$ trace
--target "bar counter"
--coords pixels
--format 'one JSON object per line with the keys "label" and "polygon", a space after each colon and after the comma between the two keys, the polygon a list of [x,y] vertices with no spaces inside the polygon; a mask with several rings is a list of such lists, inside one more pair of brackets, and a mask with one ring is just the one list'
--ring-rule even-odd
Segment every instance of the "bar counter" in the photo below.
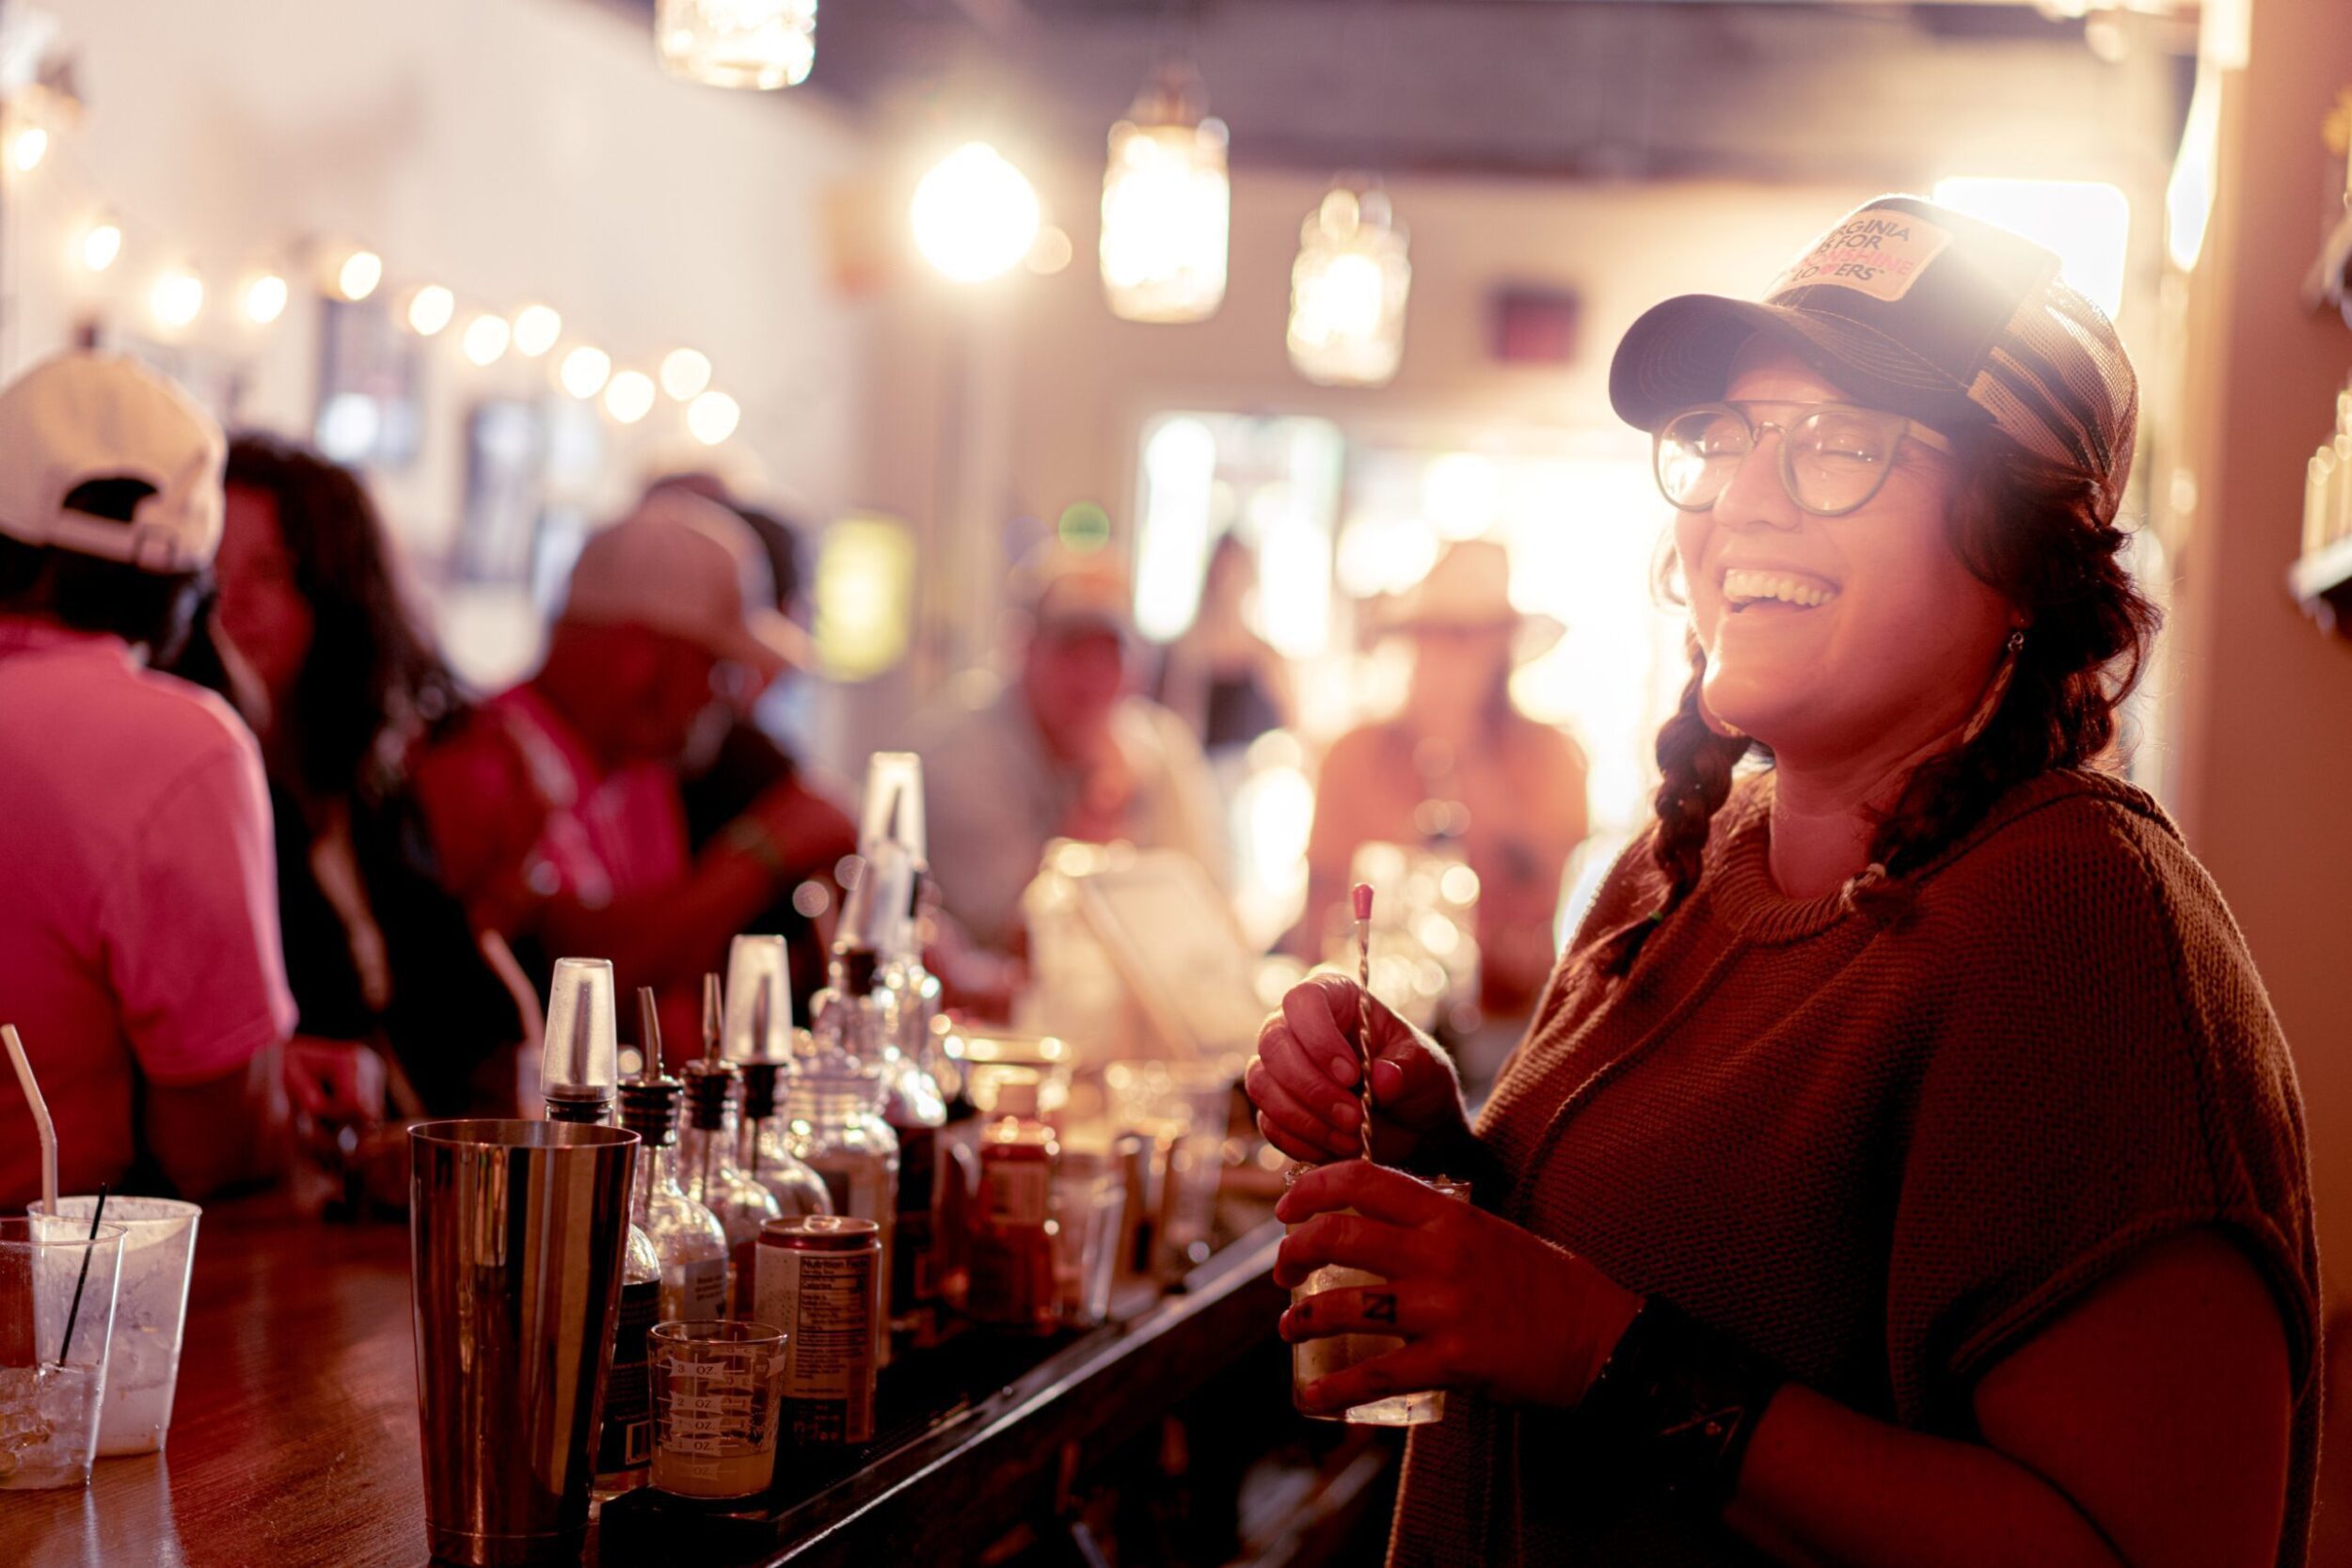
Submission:
{"label": "bar counter", "polygon": [[[99,1460],[87,1491],[0,1492],[0,1563],[36,1568],[223,1568],[264,1563],[418,1568],[426,1559],[405,1228],[402,1224],[327,1225],[263,1198],[208,1209],[196,1249],[184,1349],[167,1449],[163,1454]],[[961,1560],[1024,1520],[1048,1519],[1073,1479],[1213,1377],[1270,1340],[1284,1299],[1268,1277],[1280,1229],[1268,1222],[1234,1240],[1164,1297],[1140,1289],[1122,1296],[1104,1328],[1026,1341],[967,1333],[936,1351],[908,1353],[882,1374],[877,1442],[835,1454],[785,1449],[771,1493],[728,1514],[671,1505],[642,1490],[607,1506],[584,1560],[595,1568],[686,1563],[707,1568]]]}

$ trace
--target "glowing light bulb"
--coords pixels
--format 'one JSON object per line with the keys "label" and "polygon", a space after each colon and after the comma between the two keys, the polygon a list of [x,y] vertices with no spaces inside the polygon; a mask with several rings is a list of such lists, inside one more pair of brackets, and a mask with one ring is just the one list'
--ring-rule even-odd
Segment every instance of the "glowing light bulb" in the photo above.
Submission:
{"label": "glowing light bulb", "polygon": [[716,447],[735,433],[739,422],[740,409],[736,400],[722,391],[710,390],[700,394],[688,405],[687,420],[690,432],[699,442]]}
{"label": "glowing light bulb", "polygon": [[453,318],[455,303],[453,292],[445,286],[428,283],[415,290],[409,300],[406,315],[408,325],[420,337],[433,337],[447,327]]}
{"label": "glowing light bulb", "polygon": [[922,256],[946,276],[958,281],[977,282],[998,276],[1019,262],[1035,243],[1041,221],[1039,202],[1033,187],[1021,172],[986,143],[971,142],[953,152],[924,176],[914,194],[911,214],[915,242]]}
{"label": "glowing light bulb", "polygon": [[150,296],[151,309],[157,323],[167,329],[183,328],[192,323],[201,311],[204,296],[204,285],[196,274],[184,268],[175,268],[157,278]]}
{"label": "glowing light bulb", "polygon": [[465,356],[476,366],[485,367],[495,362],[506,352],[511,337],[511,330],[504,317],[485,312],[476,316],[469,323],[463,335],[461,346]]}
{"label": "glowing light bulb", "polygon": [[653,380],[643,372],[631,370],[619,372],[612,376],[605,391],[605,405],[611,416],[623,424],[632,424],[644,419],[653,406],[656,399],[656,389]]}
{"label": "glowing light bulb", "polygon": [[40,126],[26,126],[18,131],[8,145],[8,157],[13,168],[22,173],[29,173],[39,166],[45,157],[50,146],[50,134]]}
{"label": "glowing light bulb", "polygon": [[565,391],[577,399],[585,400],[595,397],[604,387],[612,372],[611,356],[603,351],[592,346],[582,345],[570,351],[561,362],[559,379]]}
{"label": "glowing light bulb", "polygon": [[255,325],[267,325],[282,315],[290,300],[289,285],[283,277],[273,272],[258,275],[248,281],[243,293],[242,307],[246,318]]}
{"label": "glowing light bulb", "polygon": [[512,335],[514,348],[525,357],[537,358],[547,354],[553,348],[561,334],[563,318],[554,309],[542,304],[532,304],[517,311],[513,319]]}
{"label": "glowing light bulb", "polygon": [[94,223],[85,230],[77,248],[79,258],[84,267],[92,273],[103,272],[114,263],[122,249],[123,236],[120,227],[111,220],[103,219]]}
{"label": "glowing light bulb", "polygon": [[712,375],[712,365],[707,356],[691,348],[673,350],[662,361],[659,372],[661,388],[674,401],[686,402],[692,400],[707,388]]}
{"label": "glowing light bulb", "polygon": [[381,256],[362,248],[353,252],[343,260],[336,275],[336,288],[344,299],[355,302],[364,299],[373,293],[381,282],[384,269]]}

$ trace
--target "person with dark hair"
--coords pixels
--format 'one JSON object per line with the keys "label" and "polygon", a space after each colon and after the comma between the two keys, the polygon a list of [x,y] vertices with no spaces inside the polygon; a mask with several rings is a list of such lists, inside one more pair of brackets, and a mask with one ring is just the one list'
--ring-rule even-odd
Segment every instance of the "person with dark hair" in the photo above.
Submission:
{"label": "person with dark hair", "polygon": [[[398,1074],[394,1102],[418,1115],[512,1114],[518,1102],[516,1051],[535,1030],[536,1001],[500,937],[472,928],[460,903],[442,889],[407,780],[411,752],[455,724],[466,710],[454,677],[404,600],[383,523],[358,476],[302,446],[254,433],[230,442],[226,469],[224,540],[215,568],[218,594],[202,629],[227,642],[213,650],[219,674],[249,670],[245,704],[269,771],[286,961],[307,1039],[363,1043],[387,1056]],[[195,679],[205,651],[200,638],[185,666]]]}
{"label": "person with dark hair", "polygon": [[[1377,1331],[1405,1344],[1304,1390],[1321,1412],[1422,1386],[1458,1390],[1443,1423],[1412,1434],[1395,1517],[1391,1563],[2102,1564],[2102,1568],[2295,1568],[2308,1558],[2319,1407],[2317,1267],[2301,1106],[2287,1047],[2223,898],[2155,802],[2103,768],[2157,616],[2129,573],[2117,517],[2133,450],[2137,381],[2113,328],[2037,245],[1915,198],[1882,198],[1847,217],[1756,302],[1687,295],[1645,314],[1617,349],[1612,400],[1653,442],[1691,617],[1692,681],[1659,738],[1657,821],[1612,871],[1474,1127],[1441,1056],[1378,1007],[1361,1042],[1354,986],[1327,976],[1296,988],[1264,1029],[1248,1081],[1268,1137],[1315,1168],[1285,1196],[1279,1284],[1332,1262],[1375,1272],[1380,1284],[1306,1296],[1282,1320],[1286,1338]],[[1375,1150],[1396,1166],[1471,1178],[1476,1206],[1446,1201],[1402,1171],[1358,1162],[1357,1050],[1368,1052]]]}
{"label": "person with dark hair", "polygon": [[[252,735],[217,698],[145,666],[183,641],[197,583],[221,540],[223,440],[215,422],[176,386],[126,357],[74,352],[40,363],[0,394],[0,1021],[17,1027],[56,1122],[61,1190],[165,1186],[195,1198],[275,1174],[282,1164],[285,1112],[279,1055],[296,1020],[281,962],[264,772]],[[40,1196],[40,1157],[21,1088],[9,1073],[0,1089],[0,1207]]]}

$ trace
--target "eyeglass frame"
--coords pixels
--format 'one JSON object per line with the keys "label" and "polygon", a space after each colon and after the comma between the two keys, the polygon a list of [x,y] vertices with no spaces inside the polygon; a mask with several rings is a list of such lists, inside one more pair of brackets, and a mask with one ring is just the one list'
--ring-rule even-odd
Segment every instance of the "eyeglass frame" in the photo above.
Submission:
{"label": "eyeglass frame", "polygon": [[[1741,401],[1751,407],[1782,406],[1804,410],[1793,421],[1756,420],[1740,403],[1726,400],[1696,404],[1677,411],[1653,432],[1652,476],[1661,494],[1678,511],[1692,513],[1711,511],[1730,485],[1731,478],[1706,503],[1693,505],[1678,500],[1668,491],[1661,468],[1664,432],[1692,414],[1713,411],[1729,412],[1747,430],[1750,446],[1738,461],[1742,464],[1755,455],[1767,431],[1780,436],[1777,468],[1782,488],[1792,503],[1811,516],[1836,517],[1849,515],[1875,500],[1893,472],[1900,442],[1907,438],[1948,456],[1955,449],[1950,437],[1895,411],[1839,402],[1804,403],[1788,400],[1756,399]],[[1857,500],[1841,508],[1826,509],[1810,505],[1801,499],[1791,469],[1793,460],[1787,436],[1789,425],[1828,411],[1861,416],[1893,431],[1886,461],[1872,487]]]}

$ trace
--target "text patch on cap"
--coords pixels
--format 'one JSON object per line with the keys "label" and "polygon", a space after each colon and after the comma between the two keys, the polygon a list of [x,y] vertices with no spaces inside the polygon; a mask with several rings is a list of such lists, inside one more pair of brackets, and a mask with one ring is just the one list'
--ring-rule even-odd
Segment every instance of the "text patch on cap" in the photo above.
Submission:
{"label": "text patch on cap", "polygon": [[1765,297],[1769,302],[1794,289],[1828,286],[1848,288],[1887,303],[1901,299],[1930,262],[1954,240],[1951,231],[1901,210],[1863,211],[1821,238],[1773,283]]}

